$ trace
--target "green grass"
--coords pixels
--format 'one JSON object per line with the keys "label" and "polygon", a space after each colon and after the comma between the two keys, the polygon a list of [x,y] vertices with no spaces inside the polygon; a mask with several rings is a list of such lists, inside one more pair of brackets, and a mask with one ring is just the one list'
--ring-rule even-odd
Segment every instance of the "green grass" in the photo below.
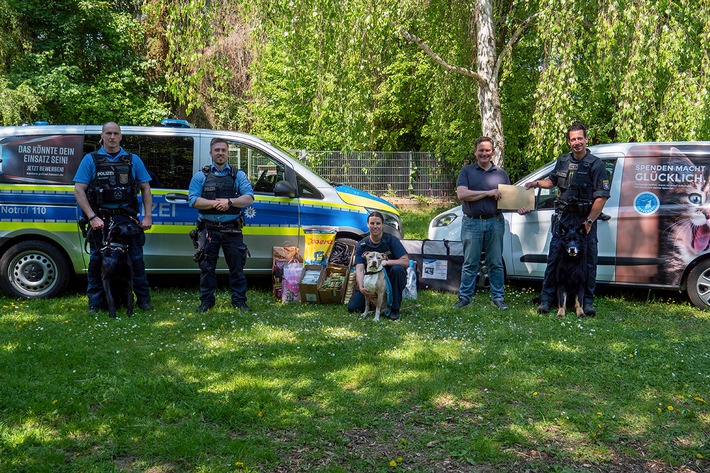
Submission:
{"label": "green grass", "polygon": [[457,311],[450,309],[456,295],[422,290],[417,301],[405,301],[401,320],[376,323],[347,312],[344,306],[276,303],[263,283],[249,290],[249,303],[255,314],[236,314],[222,289],[215,309],[205,314],[196,313],[197,289],[160,287],[152,291],[156,311],[116,320],[86,314],[86,295],[76,294],[53,300],[0,300],[0,471],[5,472],[288,472],[615,471],[709,471],[710,315],[682,302],[659,297],[649,301],[626,294],[610,294],[597,299],[598,317],[580,320],[535,314],[532,289],[510,285],[505,296],[512,309],[504,313],[491,306],[488,292],[478,294],[471,306]]}

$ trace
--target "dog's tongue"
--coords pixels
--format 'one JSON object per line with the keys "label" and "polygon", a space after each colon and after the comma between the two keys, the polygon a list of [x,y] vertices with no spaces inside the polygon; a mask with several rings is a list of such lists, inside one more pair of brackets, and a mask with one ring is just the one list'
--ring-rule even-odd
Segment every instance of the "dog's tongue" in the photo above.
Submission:
{"label": "dog's tongue", "polygon": [[707,249],[710,242],[710,228],[707,224],[696,228],[694,236],[693,245],[694,250],[699,252],[703,251]]}

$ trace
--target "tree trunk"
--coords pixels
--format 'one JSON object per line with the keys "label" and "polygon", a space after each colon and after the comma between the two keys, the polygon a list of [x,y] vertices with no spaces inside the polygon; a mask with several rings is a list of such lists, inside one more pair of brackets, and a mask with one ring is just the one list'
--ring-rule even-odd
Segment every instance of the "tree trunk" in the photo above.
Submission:
{"label": "tree trunk", "polygon": [[496,63],[495,37],[492,4],[492,0],[478,0],[476,9],[477,39],[477,71],[482,80],[477,81],[479,105],[483,135],[493,139],[496,150],[493,160],[496,165],[502,166],[505,147],[502,122],[502,117],[499,93],[498,70]]}

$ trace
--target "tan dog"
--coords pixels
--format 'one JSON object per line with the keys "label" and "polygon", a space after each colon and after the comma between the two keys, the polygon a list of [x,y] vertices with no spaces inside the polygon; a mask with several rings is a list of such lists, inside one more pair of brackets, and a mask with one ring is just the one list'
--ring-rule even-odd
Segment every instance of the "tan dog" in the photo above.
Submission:
{"label": "tan dog", "polygon": [[363,318],[370,313],[371,305],[374,305],[375,311],[374,321],[379,321],[381,310],[387,307],[387,287],[384,269],[382,262],[387,259],[384,254],[377,252],[364,252],[363,256],[365,259],[365,272],[363,282],[364,289],[376,295],[372,297],[365,296],[365,310],[362,315]]}

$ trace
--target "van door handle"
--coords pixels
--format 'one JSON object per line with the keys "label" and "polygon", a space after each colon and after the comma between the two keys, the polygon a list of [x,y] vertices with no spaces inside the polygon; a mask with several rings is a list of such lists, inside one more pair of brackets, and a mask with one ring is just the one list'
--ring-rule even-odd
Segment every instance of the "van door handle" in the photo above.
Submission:
{"label": "van door handle", "polygon": [[166,194],[165,197],[166,202],[175,203],[187,203],[188,201],[188,196],[187,194],[179,193],[169,193],[171,194]]}

